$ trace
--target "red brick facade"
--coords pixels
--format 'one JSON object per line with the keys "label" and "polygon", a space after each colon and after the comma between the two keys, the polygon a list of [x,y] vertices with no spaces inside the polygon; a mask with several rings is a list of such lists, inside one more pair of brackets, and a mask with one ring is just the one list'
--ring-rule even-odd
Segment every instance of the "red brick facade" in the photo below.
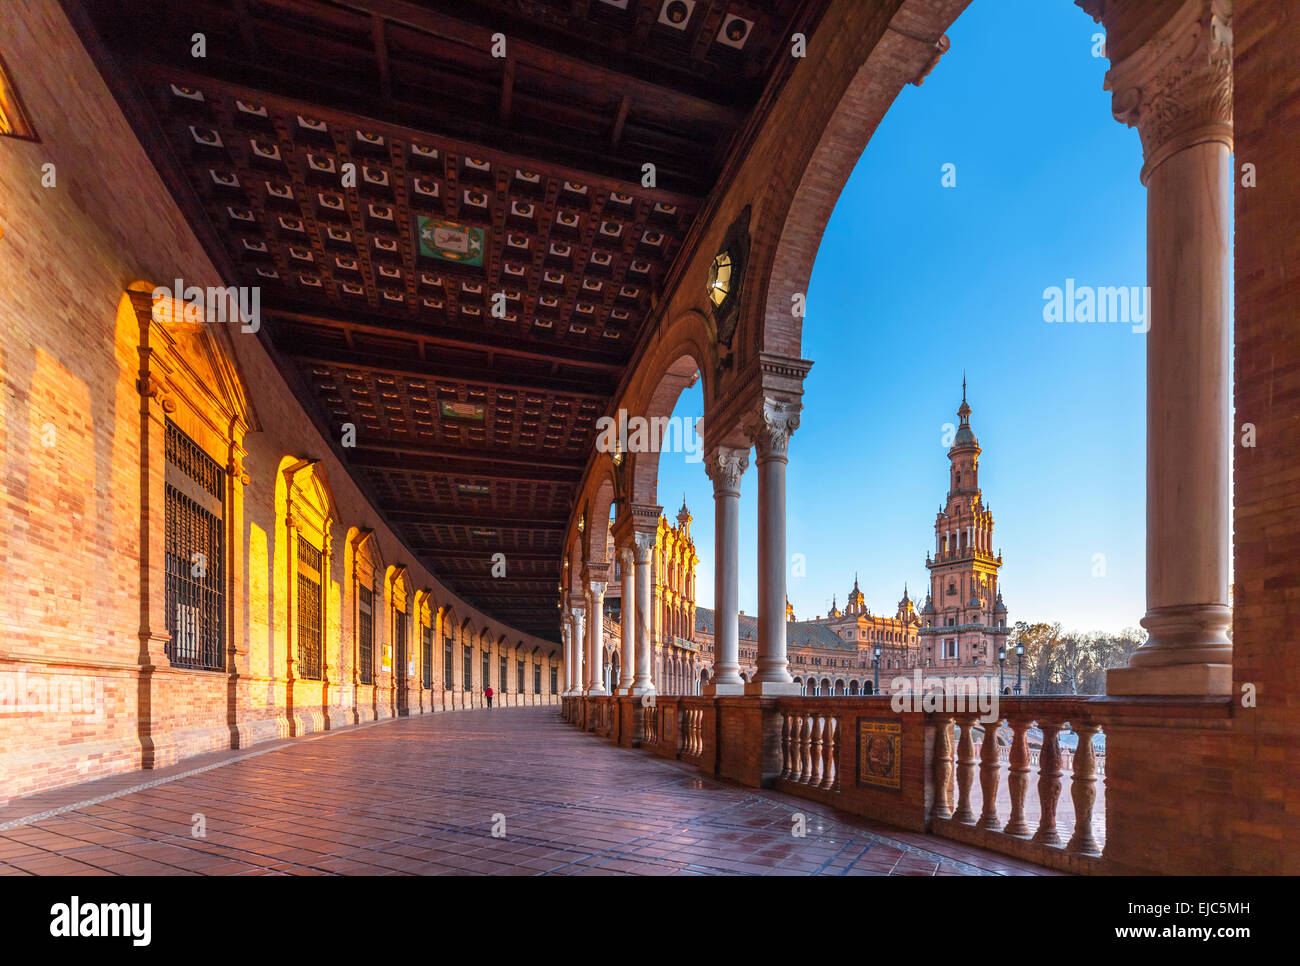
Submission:
{"label": "red brick facade", "polygon": [[[21,0],[5,11],[0,46],[41,140],[0,139],[0,278],[0,374],[0,504],[0,565],[6,590],[0,603],[0,759],[0,800],[105,774],[171,763],[189,755],[395,714],[399,698],[377,652],[375,684],[353,688],[356,630],[350,537],[367,529],[378,568],[375,646],[392,643],[393,568],[403,566],[408,655],[416,660],[407,699],[410,714],[482,705],[482,652],[489,650],[492,686],[504,704],[552,702],[550,668],[558,665],[557,644],[521,634],[454,599],[394,537],[333,456],[255,336],[233,328],[220,334],[257,424],[242,440],[242,495],[228,502],[234,527],[227,584],[227,642],[234,650],[232,673],[168,668],[158,630],[166,604],[142,601],[142,587],[160,588],[142,570],[142,518],[152,489],[161,492],[162,452],[142,451],[142,418],[175,418],[224,468],[229,454],[215,444],[226,427],[204,427],[182,400],[167,414],[181,374],[153,397],[140,395],[140,317],[123,298],[128,287],[221,284],[57,3]],[[287,680],[291,636],[285,582],[284,463],[314,458],[332,499],[325,635],[331,682]],[[417,613],[435,624],[433,690],[424,690]],[[454,687],[443,689],[443,625],[453,635]],[[86,683],[86,713],[76,693],[65,693],[47,714],[42,689],[68,690]],[[462,662],[464,644],[471,647],[472,687],[464,691]],[[500,656],[507,656],[508,685],[499,682]],[[541,664],[543,694],[535,694],[534,667]],[[524,688],[517,681],[518,660],[525,666]]]}

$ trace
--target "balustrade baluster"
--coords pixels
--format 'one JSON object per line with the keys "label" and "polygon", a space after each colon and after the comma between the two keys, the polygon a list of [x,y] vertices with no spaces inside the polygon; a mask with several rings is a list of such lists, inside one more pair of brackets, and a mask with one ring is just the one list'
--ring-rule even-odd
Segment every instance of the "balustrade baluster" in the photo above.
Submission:
{"label": "balustrade baluster", "polygon": [[996,738],[1001,719],[990,722],[984,722],[984,732],[980,758],[980,782],[982,793],[982,811],[978,824],[979,828],[994,831],[1001,830],[1001,825],[998,814],[997,799],[1000,776],[1000,765]]}
{"label": "balustrade baluster", "polygon": [[932,818],[941,819],[948,819],[952,817],[951,796],[953,761],[953,717],[941,714],[935,714],[935,735],[933,757],[934,796],[932,810]]}
{"label": "balustrade baluster", "polygon": [[973,736],[973,725],[977,719],[974,714],[959,719],[961,733],[958,746],[957,767],[958,805],[953,817],[955,821],[969,824],[975,821],[971,792],[977,771],[978,765]]}
{"label": "balustrade baluster", "polygon": [[824,790],[831,790],[837,783],[837,774],[836,759],[838,739],[838,718],[828,715],[825,720],[825,725],[823,737],[823,777],[820,787]]}
{"label": "balustrade baluster", "polygon": [[800,735],[800,770],[799,779],[800,783],[806,783],[810,780],[812,771],[811,760],[811,740],[814,715],[804,714]]}
{"label": "balustrade baluster", "polygon": [[794,761],[791,748],[793,743],[791,739],[796,720],[795,716],[789,713],[782,713],[782,770],[779,777],[782,780],[789,780],[794,772]]}
{"label": "balustrade baluster", "polygon": [[1067,846],[1067,851],[1078,854],[1091,855],[1101,855],[1101,848],[1093,833],[1092,824],[1092,813],[1095,802],[1097,773],[1093,736],[1098,732],[1099,726],[1090,722],[1070,722],[1077,736],[1077,747],[1075,751],[1072,776],[1071,795],[1075,812],[1075,831]]}
{"label": "balustrade baluster", "polygon": [[1060,838],[1056,824],[1056,814],[1063,776],[1062,759],[1058,737],[1061,725],[1057,723],[1046,723],[1040,720],[1039,725],[1043,735],[1039,763],[1038,795],[1041,811],[1039,827],[1032,841],[1037,843],[1054,846],[1060,844]]}
{"label": "balustrade baluster", "polygon": [[1015,718],[1008,721],[1014,733],[1010,751],[1008,781],[1011,803],[1011,815],[1003,831],[1007,834],[1021,837],[1030,835],[1032,831],[1025,817],[1025,801],[1030,783],[1030,770],[1027,732],[1029,723],[1027,719]]}
{"label": "balustrade baluster", "polygon": [[822,777],[822,744],[825,718],[820,714],[816,714],[814,718],[810,755],[811,774],[808,783],[813,787],[819,787]]}

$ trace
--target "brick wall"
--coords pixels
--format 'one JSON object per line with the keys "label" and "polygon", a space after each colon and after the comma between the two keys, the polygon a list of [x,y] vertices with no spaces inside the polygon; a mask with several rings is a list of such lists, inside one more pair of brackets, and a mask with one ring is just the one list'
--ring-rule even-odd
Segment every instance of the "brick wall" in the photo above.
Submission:
{"label": "brick wall", "polygon": [[[376,688],[352,695],[353,606],[344,597],[347,528],[372,527],[378,558],[407,565],[411,590],[431,588],[434,605],[451,605],[481,633],[548,654],[559,645],[521,634],[464,605],[419,566],[357,490],[287,388],[256,336],[232,333],[233,355],[262,426],[247,436],[241,551],[250,565],[231,582],[238,605],[234,633],[249,656],[242,675],[167,669],[140,681],[141,398],[136,390],[138,327],[118,306],[131,283],[214,285],[221,283],[57,3],[52,0],[8,0],[0,26],[0,47],[41,141],[0,138],[0,577],[0,676],[12,689],[21,671],[28,687],[54,681],[100,689],[102,713],[11,711],[0,691],[0,799],[91,778],[213,750],[393,713],[388,672],[377,675]],[[284,457],[319,459],[335,499],[326,645],[342,679],[322,698],[319,684],[299,682],[295,702],[315,688],[314,711],[287,719],[285,665],[290,639],[284,595],[271,568],[283,536],[282,504],[277,508],[277,470]],[[410,713],[446,706],[436,694],[420,700],[416,672]],[[390,641],[386,614],[376,621],[376,644]],[[526,695],[527,703],[553,702],[544,665],[542,698]],[[435,641],[435,689],[441,686],[441,640]],[[43,164],[54,164],[55,187],[42,187]],[[408,651],[418,657],[419,635],[409,635]]]}
{"label": "brick wall", "polygon": [[[1257,708],[1241,708],[1234,719],[1233,758],[1227,772],[1236,806],[1223,818],[1234,839],[1234,868],[1240,872],[1300,874],[1300,752],[1296,724],[1300,719],[1300,468],[1300,231],[1300,137],[1300,71],[1296,70],[1295,50],[1300,38],[1300,9],[1288,0],[1237,0],[1234,10],[1235,241],[1234,678],[1238,696],[1246,683],[1256,689]],[[1257,446],[1241,447],[1242,425],[1248,422],[1256,426]],[[1242,187],[1242,164],[1256,165],[1257,187]]]}

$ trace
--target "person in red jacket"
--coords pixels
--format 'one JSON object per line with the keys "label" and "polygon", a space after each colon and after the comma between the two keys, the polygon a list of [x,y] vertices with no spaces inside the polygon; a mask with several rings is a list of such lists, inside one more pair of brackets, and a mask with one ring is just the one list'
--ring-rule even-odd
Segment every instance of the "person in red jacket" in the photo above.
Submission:
{"label": "person in red jacket", "polygon": [[485,695],[488,709],[492,707],[493,694],[494,694],[493,690],[489,685],[485,690]]}

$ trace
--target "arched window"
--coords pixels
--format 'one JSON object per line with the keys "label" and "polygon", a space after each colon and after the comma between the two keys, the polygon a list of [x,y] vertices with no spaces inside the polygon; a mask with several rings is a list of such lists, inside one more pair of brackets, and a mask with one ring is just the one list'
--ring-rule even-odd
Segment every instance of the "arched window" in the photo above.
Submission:
{"label": "arched window", "polygon": [[390,686],[392,690],[394,711],[398,714],[409,714],[409,690],[410,680],[413,675],[413,662],[409,647],[411,599],[409,581],[404,564],[389,567],[388,580],[390,647],[389,653],[391,669]]}
{"label": "arched window", "polygon": [[421,683],[424,690],[431,690],[433,680],[434,640],[434,626],[432,596],[430,590],[426,588],[418,595],[419,603],[417,607],[420,644]]}
{"label": "arched window", "polygon": [[326,592],[330,573],[332,520],[332,499],[317,461],[285,459],[281,470],[284,481],[286,531],[291,573],[289,589],[292,679],[325,680],[328,672],[325,639],[328,622],[328,597]]}
{"label": "arched window", "polygon": [[450,691],[454,688],[454,656],[456,623],[454,613],[449,608],[443,616],[443,660],[444,664],[443,685],[445,690]]}
{"label": "arched window", "polygon": [[374,664],[376,599],[375,595],[377,564],[372,530],[352,531],[347,543],[351,554],[350,569],[351,573],[352,599],[354,606],[354,629],[355,645],[354,656],[357,684],[367,686],[374,685]]}

